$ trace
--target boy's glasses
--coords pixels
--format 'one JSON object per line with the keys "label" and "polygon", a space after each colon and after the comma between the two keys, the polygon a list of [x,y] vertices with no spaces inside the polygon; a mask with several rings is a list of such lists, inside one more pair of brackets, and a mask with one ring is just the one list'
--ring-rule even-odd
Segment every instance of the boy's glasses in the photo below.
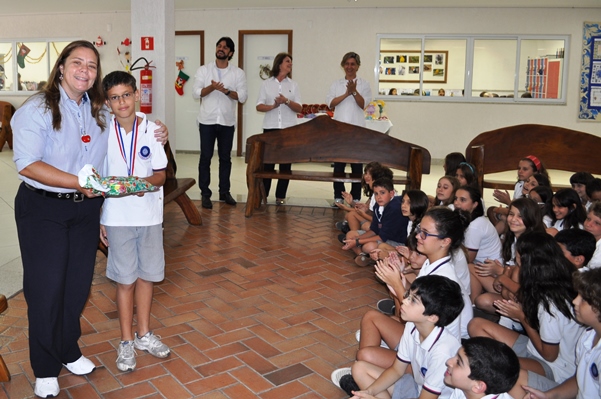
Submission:
{"label": "boy's glasses", "polygon": [[109,101],[113,103],[121,102],[119,101],[122,99],[125,101],[129,99],[133,94],[132,92],[128,92],[121,95],[122,96],[117,96],[117,95],[109,97]]}
{"label": "boy's glasses", "polygon": [[440,239],[445,238],[441,235],[437,234],[432,234],[422,230],[420,224],[418,224],[415,231],[417,236],[423,240],[425,240],[429,237],[432,236]]}

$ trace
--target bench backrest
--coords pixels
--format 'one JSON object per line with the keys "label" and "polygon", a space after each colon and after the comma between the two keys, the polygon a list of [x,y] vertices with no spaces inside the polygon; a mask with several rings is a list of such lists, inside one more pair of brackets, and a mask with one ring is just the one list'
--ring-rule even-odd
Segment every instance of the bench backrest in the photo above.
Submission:
{"label": "bench backrest", "polygon": [[482,175],[506,171],[516,170],[519,160],[529,155],[534,155],[539,158],[546,168],[567,171],[585,171],[595,174],[601,174],[601,163],[598,158],[601,153],[601,137],[586,133],[553,126],[530,124],[524,124],[502,128],[482,133],[473,139],[466,148],[466,159],[475,166],[479,174],[480,186],[485,188],[490,187],[514,188],[512,183],[505,186],[488,184]]}
{"label": "bench backrest", "polygon": [[336,121],[327,116],[320,116],[308,122],[279,131],[264,133],[252,136],[247,139],[247,162],[253,143],[259,141],[263,143],[262,163],[292,163],[325,162],[364,163],[375,161],[392,168],[405,171],[409,170],[411,153],[412,149],[421,149],[422,157],[421,172],[428,175],[430,171],[431,157],[427,149],[372,130]]}

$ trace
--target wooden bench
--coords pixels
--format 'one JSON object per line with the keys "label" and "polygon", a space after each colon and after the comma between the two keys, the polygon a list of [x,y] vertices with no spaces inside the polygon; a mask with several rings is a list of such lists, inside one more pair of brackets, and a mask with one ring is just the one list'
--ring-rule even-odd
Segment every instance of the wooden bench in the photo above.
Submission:
{"label": "wooden bench", "polygon": [[403,185],[407,188],[420,189],[423,174],[430,174],[431,157],[428,149],[396,139],[387,135],[364,128],[336,121],[327,116],[320,116],[311,121],[279,131],[264,133],[252,136],[247,139],[246,151],[248,196],[245,215],[249,218],[265,199],[263,178],[329,182],[359,183],[363,175],[356,174],[298,170],[297,165],[292,172],[264,171],[264,164],[325,162],[366,163],[377,161],[386,166],[408,172],[406,177],[395,176],[394,183]]}
{"label": "wooden bench", "polygon": [[0,101],[0,153],[7,142],[11,150],[13,147],[13,140],[12,131],[10,123],[11,118],[15,111],[14,106],[8,102]]}
{"label": "wooden bench", "polygon": [[[485,179],[485,174],[516,170],[519,160],[529,155],[536,155],[547,169],[551,169],[574,172],[585,171],[595,174],[601,174],[601,163],[598,158],[601,153],[601,137],[586,133],[554,126],[531,124],[524,124],[497,129],[482,133],[473,139],[466,148],[466,159],[473,164],[478,172],[480,187],[484,188],[514,190],[515,182],[505,182]],[[553,186],[556,189],[570,186],[556,182]]]}
{"label": "wooden bench", "polygon": [[[164,147],[167,156],[168,162],[166,173],[166,180],[163,187],[164,197],[164,206],[173,200],[177,203],[183,212],[189,224],[197,226],[203,225],[199,210],[186,193],[187,190],[195,186],[196,182],[194,178],[176,178],[177,165],[168,141]],[[108,248],[100,241],[98,249],[107,256],[108,254]]]}

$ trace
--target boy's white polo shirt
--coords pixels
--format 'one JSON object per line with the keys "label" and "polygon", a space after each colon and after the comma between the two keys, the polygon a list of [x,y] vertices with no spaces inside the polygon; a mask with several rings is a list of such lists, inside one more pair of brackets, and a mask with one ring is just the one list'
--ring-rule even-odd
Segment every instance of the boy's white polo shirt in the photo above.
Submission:
{"label": "boy's white polo shirt", "polygon": [[576,346],[577,369],[576,373],[576,377],[578,388],[578,392],[577,399],[587,399],[595,397],[601,397],[601,389],[599,373],[601,366],[601,340],[593,348],[593,341],[596,333],[594,329],[588,328],[581,336]]}
{"label": "boy's white polo shirt", "polygon": [[[507,393],[502,393],[500,394],[491,394],[483,396],[481,399],[514,399],[512,396]],[[458,389],[454,389],[453,393],[450,398],[451,399],[466,399],[466,397],[462,390]]]}
{"label": "boy's white polo shirt", "polygon": [[443,327],[435,327],[424,341],[420,342],[419,334],[413,322],[408,322],[406,326],[397,351],[397,359],[412,366],[415,383],[419,386],[419,390],[423,389],[436,395],[440,395],[438,399],[447,399],[451,396],[453,389],[444,384],[444,374],[446,370],[446,361],[456,355],[457,351],[461,345],[458,340]]}
{"label": "boy's white polo shirt", "polygon": [[[161,187],[157,192],[147,193],[143,196],[131,195],[123,197],[107,197],[102,207],[101,224],[111,226],[150,226],[162,223],[163,219],[163,188]],[[163,146],[153,135],[158,126],[152,122],[148,122],[144,113],[135,113],[144,120],[139,124],[134,168],[131,175],[141,177],[147,177],[152,175],[154,170],[164,170],[167,166],[167,158]],[[105,165],[106,176],[128,176],[128,167],[121,153],[113,116],[110,122],[108,150]],[[130,159],[130,151],[132,144],[132,132],[126,135],[123,129],[121,129],[127,159]]]}

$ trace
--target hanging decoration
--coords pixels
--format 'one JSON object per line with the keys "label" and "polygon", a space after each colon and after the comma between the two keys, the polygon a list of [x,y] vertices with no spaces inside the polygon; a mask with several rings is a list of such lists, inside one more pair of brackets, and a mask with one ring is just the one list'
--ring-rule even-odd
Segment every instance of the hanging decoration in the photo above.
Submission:
{"label": "hanging decoration", "polygon": [[183,87],[190,77],[184,71],[183,73],[184,65],[184,61],[182,58],[181,60],[176,62],[176,66],[178,69],[178,75],[175,82],[175,89],[177,93],[181,96],[184,94]]}
{"label": "hanging decoration", "polygon": [[19,48],[19,52],[17,56],[17,62],[20,68],[25,68],[25,58],[29,53],[31,51],[25,44],[21,44]]}
{"label": "hanging decoration", "polygon": [[121,43],[121,45],[117,47],[117,51],[119,58],[120,63],[126,72],[130,73],[131,65],[131,54],[128,48],[131,46],[131,42],[129,38],[125,38]]}
{"label": "hanging decoration", "polygon": [[96,40],[94,41],[94,45],[97,47],[102,47],[100,46],[106,45],[106,41],[105,41],[100,37],[102,36],[98,36]]}

